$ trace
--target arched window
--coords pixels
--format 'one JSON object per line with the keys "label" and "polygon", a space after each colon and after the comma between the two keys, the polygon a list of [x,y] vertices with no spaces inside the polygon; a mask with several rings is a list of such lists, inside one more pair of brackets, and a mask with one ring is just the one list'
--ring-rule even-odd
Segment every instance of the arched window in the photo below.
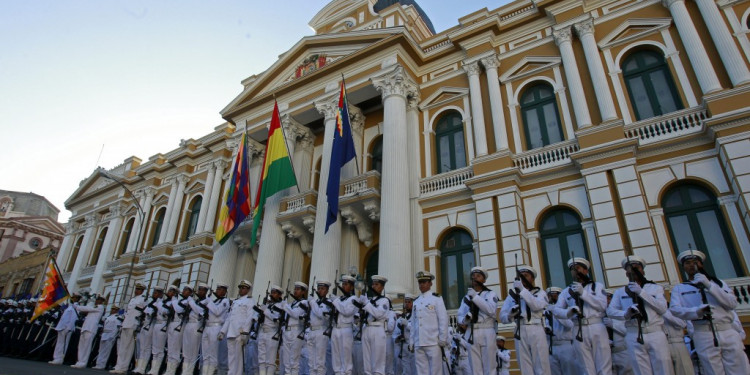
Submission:
{"label": "arched window", "polygon": [[131,218],[127,223],[123,232],[122,236],[121,245],[116,254],[116,258],[125,253],[127,249],[129,242],[130,236],[133,229],[135,218]]}
{"label": "arched window", "polygon": [[573,281],[567,266],[572,251],[575,257],[581,257],[589,259],[580,218],[574,211],[566,208],[559,208],[547,213],[541,222],[540,235],[545,266],[546,286],[565,287]]}
{"label": "arched window", "polygon": [[382,155],[383,139],[381,135],[373,142],[370,154],[371,157],[370,170],[375,170],[382,174]]}
{"label": "arched window", "polygon": [[560,142],[563,140],[562,128],[557,106],[557,103],[553,88],[548,83],[540,83],[527,88],[521,98],[521,108],[526,138],[527,149],[529,150]]}
{"label": "arched window", "polygon": [[94,246],[94,250],[91,255],[88,262],[88,266],[92,266],[97,264],[99,258],[101,253],[108,229],[108,227],[104,227],[106,228],[102,229],[98,237]]}
{"label": "arched window", "polygon": [[154,219],[151,243],[152,247],[157,245],[158,243],[163,224],[166,208],[161,208],[157,213]]}
{"label": "arched window", "polygon": [[315,168],[313,174],[313,189],[318,190],[320,189],[320,174],[321,170],[322,158],[318,158],[318,160],[315,165]]}
{"label": "arched window", "polygon": [[717,204],[716,196],[709,190],[694,184],[683,184],[668,190],[661,201],[668,227],[673,248],[676,254],[691,247],[704,252],[707,258],[703,265],[707,272],[721,279],[727,279],[745,276],[739,262],[724,218]]}
{"label": "arched window", "polygon": [[199,216],[200,211],[202,202],[202,196],[198,196],[194,198],[192,203],[190,207],[189,217],[187,231],[185,238],[185,240],[196,233]]}
{"label": "arched window", "polygon": [[441,255],[442,287],[442,293],[447,309],[457,309],[460,304],[461,298],[465,292],[471,285],[470,272],[472,267],[476,265],[473,247],[473,240],[469,233],[463,230],[457,229],[447,234],[440,244]]}
{"label": "arched window", "polygon": [[463,121],[459,112],[455,111],[450,111],[439,119],[435,128],[435,134],[438,168],[438,173],[442,173],[461,168],[467,165],[464,137]]}
{"label": "arched window", "polygon": [[623,77],[627,87],[631,103],[637,120],[641,120],[662,115],[682,109],[682,104],[667,64],[663,56],[651,50],[642,50],[633,53],[622,62]]}
{"label": "arched window", "polygon": [[82,237],[79,237],[74,246],[72,250],[71,255],[69,259],[66,267],[65,272],[72,272],[73,269],[80,249],[82,245],[82,243],[84,236],[80,236]]}

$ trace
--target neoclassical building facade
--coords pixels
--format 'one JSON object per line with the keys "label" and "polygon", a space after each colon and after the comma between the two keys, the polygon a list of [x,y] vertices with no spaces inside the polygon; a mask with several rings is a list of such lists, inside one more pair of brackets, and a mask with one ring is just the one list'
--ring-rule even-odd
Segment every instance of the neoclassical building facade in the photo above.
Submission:
{"label": "neoclassical building facade", "polygon": [[[148,285],[253,280],[258,295],[269,282],[285,286],[288,280],[330,279],[354,266],[362,275],[383,274],[390,278],[385,291],[392,296],[417,291],[413,273],[423,268],[437,274],[435,288],[454,310],[468,286],[468,270],[477,264],[489,269],[488,286],[504,297],[518,261],[539,269],[538,286],[566,286],[571,280],[564,263],[573,255],[590,259],[594,278],[612,289],[628,283],[619,261],[630,253],[647,259],[646,277],[668,287],[684,280],[675,255],[691,246],[708,253],[707,269],[735,287],[742,321],[750,325],[750,250],[748,205],[750,201],[750,0],[522,0],[462,16],[455,27],[436,33],[424,10],[413,1],[333,0],[309,21],[316,34],[302,38],[269,68],[242,81],[242,92],[220,112],[226,122],[202,138],[184,140],[177,149],[143,160],[133,157],[105,172],[120,179],[123,186],[94,170],[65,204],[73,212],[58,259],[72,288],[88,287],[120,299],[129,274]],[[274,99],[278,102],[298,184],[267,201],[257,246],[249,247],[249,220],[221,247],[212,236],[240,134],[250,134],[251,194],[254,200]],[[346,79],[357,159],[342,172],[339,219],[325,232],[326,186],[341,75]]]}

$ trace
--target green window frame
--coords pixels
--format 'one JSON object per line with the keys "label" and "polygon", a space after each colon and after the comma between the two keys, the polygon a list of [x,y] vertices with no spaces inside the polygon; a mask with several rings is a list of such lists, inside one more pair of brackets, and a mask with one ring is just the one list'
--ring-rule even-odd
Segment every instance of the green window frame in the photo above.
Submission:
{"label": "green window frame", "polygon": [[683,105],[668,65],[662,54],[649,50],[641,50],[633,53],[623,60],[621,67],[632,107],[635,113],[636,120],[641,120],[659,116],[683,109]]}
{"label": "green window frame", "polygon": [[154,230],[151,242],[151,247],[156,246],[158,243],[161,231],[163,227],[163,224],[166,208],[161,208],[157,213],[154,220],[155,222],[154,226]]}
{"label": "green window frame", "polygon": [[100,232],[95,244],[94,248],[94,252],[92,253],[88,263],[88,266],[96,265],[98,262],[108,230],[108,227],[104,227]]}
{"label": "green window frame", "polygon": [[75,243],[75,244],[72,250],[71,255],[68,261],[67,265],[65,269],[65,272],[72,272],[80,250],[84,236],[80,236]]}
{"label": "green window frame", "polygon": [[444,237],[440,244],[441,258],[441,283],[443,298],[447,309],[456,309],[460,306],[461,298],[471,285],[470,272],[472,267],[476,265],[473,244],[473,240],[470,234],[464,230],[458,229],[454,229]]}
{"label": "green window frame", "polygon": [[382,167],[383,159],[382,161],[383,139],[381,135],[380,137],[373,142],[370,154],[371,158],[370,170],[375,170],[382,174]]}
{"label": "green window frame", "polygon": [[526,139],[527,150],[535,149],[563,141],[564,137],[557,104],[557,100],[552,86],[546,83],[538,83],[526,89],[521,98],[521,109]]}
{"label": "green window frame", "polygon": [[456,111],[449,111],[440,118],[435,127],[435,138],[437,158],[437,168],[438,174],[447,172],[467,166],[467,160],[464,133],[463,120],[461,114]]}
{"label": "green window frame", "polygon": [[704,265],[706,271],[721,279],[727,279],[746,276],[745,272],[740,264],[734,244],[723,214],[719,208],[716,197],[710,190],[696,184],[686,183],[670,188],[664,195],[661,202],[673,249],[676,255],[690,247],[706,253],[706,259]]}
{"label": "green window frame", "polygon": [[198,196],[193,199],[193,203],[191,205],[189,216],[187,231],[184,240],[188,239],[195,234],[197,230],[197,226],[199,218],[199,213],[201,208],[202,202],[202,196]]}
{"label": "green window frame", "polygon": [[116,258],[123,254],[126,250],[128,246],[131,233],[134,225],[135,219],[136,218],[131,218],[127,223],[123,232],[123,238],[121,242],[122,243],[115,257]]}
{"label": "green window frame", "polygon": [[365,281],[368,285],[368,296],[372,297],[374,296],[374,292],[369,286],[372,285],[372,276],[378,274],[379,248],[375,248],[370,254],[365,264],[365,274],[367,278]]}
{"label": "green window frame", "polygon": [[573,281],[567,266],[573,251],[575,257],[581,257],[590,260],[580,217],[572,210],[565,208],[557,208],[547,213],[541,221],[540,230],[540,238],[545,268],[546,285],[564,288]]}

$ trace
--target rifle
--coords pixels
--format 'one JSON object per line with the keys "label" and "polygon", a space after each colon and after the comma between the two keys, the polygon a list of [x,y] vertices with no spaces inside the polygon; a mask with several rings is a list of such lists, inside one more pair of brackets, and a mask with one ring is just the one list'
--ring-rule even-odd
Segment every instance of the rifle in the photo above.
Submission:
{"label": "rifle", "polygon": [[[199,306],[203,309],[203,313],[201,315],[202,318],[200,327],[197,330],[198,333],[203,333],[204,330],[209,316],[209,310],[207,306],[199,303]],[[213,279],[212,279],[208,290],[207,293],[212,293],[212,291]],[[208,294],[207,295],[207,296],[203,298],[206,299],[210,298]]]}
{"label": "rifle", "polygon": [[[303,304],[303,307],[306,311],[304,318],[304,323],[300,333],[297,337],[297,339],[304,340],[307,329],[311,327],[310,319],[311,317],[311,308],[308,304],[306,310]],[[312,285],[310,287],[310,297],[314,297],[315,287],[315,283],[316,277],[314,276]]]}
{"label": "rifle", "polygon": [[[514,318],[516,325],[514,333],[514,339],[519,340],[521,339],[520,335],[521,317],[520,313],[521,303],[520,292],[521,292],[519,288],[514,288],[509,292],[519,310],[518,314],[515,315]],[[515,280],[523,279],[525,282],[525,278],[523,278],[518,268],[517,253],[514,254],[515,258],[515,268],[516,276]],[[472,333],[473,335],[473,328]]]}
{"label": "rifle", "polygon": [[549,327],[545,327],[546,334],[548,335],[549,339],[549,354],[551,355],[553,351],[552,347],[553,347],[552,343],[554,335],[554,318],[552,312],[548,310],[544,311],[544,316],[547,320],[548,324]]}
{"label": "rifle", "polygon": [[[625,287],[625,292],[637,306],[638,312],[635,316],[638,326],[637,342],[642,345],[644,344],[642,325],[643,322],[648,322],[648,317],[643,298],[636,294],[630,291],[629,287]],[[630,270],[627,274],[629,282],[635,282],[640,285],[648,282],[640,271],[631,265]],[[628,264],[630,264],[629,254],[626,257]]]}
{"label": "rifle", "polygon": [[[280,314],[278,321],[278,325],[277,330],[272,339],[276,341],[279,341],[279,345],[281,345],[283,341],[283,329],[288,327],[288,317],[285,310],[279,308],[273,304],[272,309]],[[291,281],[289,277],[287,284],[284,297],[281,300],[286,301],[291,294],[288,288]]]}
{"label": "rifle", "polygon": [[189,305],[185,305],[181,302],[185,300],[190,297],[186,297],[179,301],[178,300],[178,305],[183,308],[183,312],[178,314],[179,316],[180,314],[180,323],[175,329],[176,332],[181,332],[182,327],[183,327],[189,318],[189,315],[190,311],[187,311],[190,309]]}
{"label": "rifle", "polygon": [[142,329],[143,328],[146,314],[145,312],[145,308],[140,308],[136,306],[135,309],[139,312],[139,316],[136,318],[138,322],[138,324],[135,329],[135,335],[139,334]]}
{"label": "rifle", "polygon": [[[569,286],[570,294],[574,299],[579,311],[577,315],[578,327],[578,331],[575,338],[578,342],[583,342],[582,332],[583,320],[583,302],[584,302],[578,294],[572,292]],[[575,273],[576,280],[581,279],[584,286],[591,282],[588,275],[581,275],[573,263],[573,269]],[[575,251],[571,251],[571,259],[575,259],[574,252]],[[595,294],[595,286],[593,289]]]}
{"label": "rifle", "polygon": [[[330,311],[328,314],[329,316],[329,324],[325,331],[324,331],[323,335],[327,337],[331,337],[332,330],[337,321],[338,317],[338,312],[334,305],[333,305],[331,301],[326,298],[323,303],[329,307]],[[333,291],[333,296],[337,298],[337,292],[340,288],[338,281],[339,280],[335,280],[334,282],[336,286]],[[338,277],[338,268],[335,272],[335,277]]]}
{"label": "rifle", "polygon": [[[175,314],[175,310],[171,304],[172,299],[170,298],[171,299],[167,301],[163,304],[168,310],[167,319],[166,323],[163,328],[162,326],[161,332],[167,332],[167,327],[173,322]],[[176,297],[171,297],[174,298]]]}
{"label": "rifle", "polygon": [[154,305],[157,300],[158,299],[152,298],[152,301],[146,306],[151,309],[150,318],[149,322],[144,328],[144,330],[149,331],[152,325],[157,313],[157,310]]}
{"label": "rifle", "polygon": [[[715,327],[713,316],[709,309],[709,312],[703,315],[703,319],[708,321],[712,334],[714,347],[718,347],[718,340]],[[706,288],[702,285],[694,285],[699,289],[701,297],[701,303],[710,306],[707,299]],[[702,266],[698,266],[698,272],[706,276],[710,280],[715,282],[720,285],[722,285],[719,280],[712,276],[708,274]]]}
{"label": "rifle", "polygon": [[[254,325],[251,326],[250,333],[250,338],[254,340],[257,339],[257,334],[260,328],[264,324],[265,318],[265,314],[257,305],[252,308],[257,312],[259,316]],[[263,306],[267,303],[269,296],[270,281],[269,279],[267,286],[266,292],[262,302]]]}
{"label": "rifle", "polygon": [[[354,303],[359,309],[359,329],[355,336],[354,335],[354,340],[361,341],[362,333],[366,322],[368,317],[367,313],[364,309],[364,304],[359,303],[355,301]],[[363,295],[368,296],[368,286],[366,273],[364,277],[365,283],[364,288]]]}

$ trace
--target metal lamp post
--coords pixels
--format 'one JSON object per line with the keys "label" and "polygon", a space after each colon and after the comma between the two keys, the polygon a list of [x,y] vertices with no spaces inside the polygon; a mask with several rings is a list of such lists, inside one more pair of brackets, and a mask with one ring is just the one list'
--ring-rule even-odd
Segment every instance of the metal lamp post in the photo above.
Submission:
{"label": "metal lamp post", "polygon": [[119,302],[122,305],[123,300],[127,294],[134,267],[136,253],[140,244],[142,229],[145,222],[145,213],[133,192],[118,178],[110,174],[104,168],[99,168],[98,174],[103,177],[111,180],[115,182],[128,192],[132,197],[137,208],[140,220],[134,253],[131,257],[130,265],[124,289]]}

